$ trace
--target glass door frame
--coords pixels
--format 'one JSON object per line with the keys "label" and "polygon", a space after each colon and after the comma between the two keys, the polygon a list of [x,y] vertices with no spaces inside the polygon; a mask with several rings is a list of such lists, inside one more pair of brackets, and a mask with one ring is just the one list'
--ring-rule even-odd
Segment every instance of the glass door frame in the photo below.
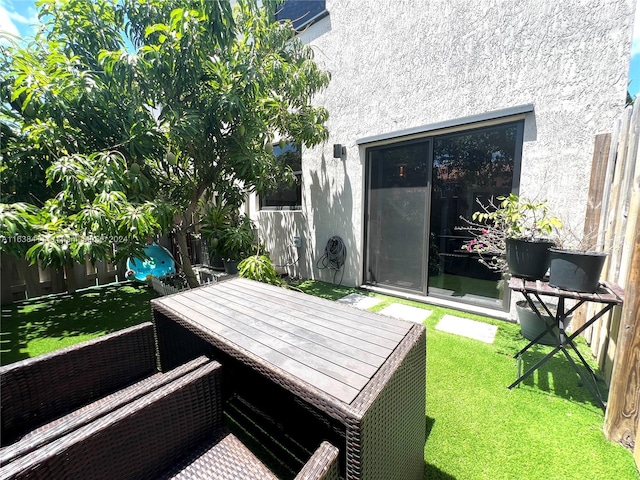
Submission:
{"label": "glass door frame", "polygon": [[[504,121],[492,121],[475,126],[466,125],[462,128],[448,129],[444,131],[432,131],[427,135],[403,141],[398,139],[382,144],[365,148],[364,177],[364,182],[363,269],[363,283],[390,289],[396,291],[427,297],[451,300],[451,297],[433,292],[429,292],[428,266],[429,262],[429,236],[431,229],[430,221],[433,174],[433,163],[434,143],[436,138],[464,132],[473,132],[493,127],[511,124],[516,125],[516,141],[511,192],[519,195],[522,161],[522,154],[524,146],[524,126],[525,122],[523,118],[505,118]],[[421,292],[383,284],[376,285],[369,282],[370,258],[369,246],[371,241],[370,236],[370,220],[371,162],[371,155],[373,151],[425,142],[429,142],[428,150],[427,181],[427,196],[425,204],[425,226],[423,247],[427,253],[422,266],[424,283]],[[455,296],[455,302],[464,304],[505,311],[509,311],[510,301],[510,291],[505,288],[501,306],[492,306]]]}
{"label": "glass door frame", "polygon": [[392,286],[384,284],[378,285],[395,290],[412,294],[426,296],[428,293],[428,266],[429,244],[430,216],[431,190],[433,154],[433,136],[427,136],[409,140],[394,142],[366,148],[365,153],[365,169],[364,210],[365,214],[364,225],[363,258],[364,271],[363,274],[363,283],[367,284],[371,265],[369,247],[371,243],[370,232],[371,207],[370,202],[370,196],[372,181],[372,153],[376,151],[383,150],[390,148],[409,146],[421,143],[428,143],[427,150],[427,170],[426,198],[424,207],[424,217],[423,247],[425,254],[425,261],[423,261],[422,270],[423,285],[420,291],[411,289],[407,289],[397,286]]}

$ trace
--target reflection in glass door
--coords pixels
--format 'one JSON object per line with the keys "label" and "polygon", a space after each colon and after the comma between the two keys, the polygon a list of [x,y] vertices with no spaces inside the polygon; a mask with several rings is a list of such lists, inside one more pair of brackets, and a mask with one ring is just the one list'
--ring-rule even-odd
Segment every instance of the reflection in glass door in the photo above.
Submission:
{"label": "reflection in glass door", "polygon": [[430,219],[430,231],[433,242],[431,246],[432,258],[437,255],[438,261],[431,267],[429,275],[429,294],[460,297],[466,301],[497,306],[501,305],[504,292],[500,273],[491,270],[478,261],[480,257],[463,249],[464,242],[472,238],[463,228],[466,224],[462,218],[471,219],[473,212],[479,209],[478,200],[486,204],[490,198],[509,194],[513,189],[515,164],[519,164],[522,141],[522,122],[502,125],[436,137],[434,141]]}
{"label": "reflection in glass door", "polygon": [[505,292],[501,284],[501,274],[490,270],[478,261],[478,255],[464,250],[464,243],[471,238],[462,227],[466,225],[462,217],[469,219],[478,208],[477,199],[486,204],[488,199],[517,191],[523,136],[523,122],[519,121],[425,138],[416,141],[371,148],[367,150],[367,200],[365,282],[425,295],[453,297],[462,301],[496,307],[502,307]]}
{"label": "reflection in glass door", "polygon": [[370,150],[368,160],[368,211],[367,234],[368,248],[366,282],[422,293],[426,293],[426,280],[425,261],[427,256],[426,245],[426,212],[428,197],[429,141],[422,141]]}

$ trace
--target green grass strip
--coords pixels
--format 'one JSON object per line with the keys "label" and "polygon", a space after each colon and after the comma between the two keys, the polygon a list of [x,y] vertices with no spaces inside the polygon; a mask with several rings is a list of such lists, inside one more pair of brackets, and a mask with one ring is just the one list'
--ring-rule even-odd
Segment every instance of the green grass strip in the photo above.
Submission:
{"label": "green grass strip", "polygon": [[45,353],[134,325],[151,320],[151,311],[149,301],[158,295],[144,284],[128,283],[114,284],[81,290],[72,295],[60,294],[28,300],[2,307],[2,316],[0,324],[0,366]]}
{"label": "green grass strip", "polygon": [[[448,480],[503,479],[638,480],[639,476],[631,453],[621,446],[607,441],[602,432],[604,416],[565,358],[558,354],[515,389],[506,388],[516,377],[516,361],[512,355],[527,343],[520,334],[518,325],[451,310],[321,282],[307,281],[295,284],[299,289],[318,296],[334,300],[355,292],[384,300],[370,310],[378,311],[395,302],[433,310],[425,324],[427,328],[427,436],[425,446],[425,479]],[[121,284],[84,290],[73,295],[60,295],[26,301],[2,309],[0,362],[4,364],[43,353],[151,319],[149,301],[157,295],[145,285]],[[490,344],[436,330],[435,326],[446,313],[499,326],[494,344]],[[525,365],[530,366],[551,348],[540,346],[532,349],[525,357]],[[586,358],[591,358],[590,350],[581,338],[578,345]]]}
{"label": "green grass strip", "polygon": [[[513,355],[528,343],[520,334],[519,325],[439,307],[320,282],[306,281],[296,285],[303,291],[327,298],[336,299],[355,292],[384,300],[370,309],[376,312],[395,302],[433,311],[425,322],[427,329],[427,437],[425,447],[425,479],[444,480],[550,479],[567,480],[599,479],[636,480],[640,478],[631,453],[620,445],[607,441],[603,433],[604,414],[596,404],[587,388],[580,385],[580,379],[561,352],[556,355],[512,391],[507,388],[517,377],[517,364]],[[446,313],[496,325],[498,329],[494,343],[490,344],[437,330],[435,326]],[[531,366],[552,348],[537,345],[524,355],[525,366]],[[583,338],[577,342],[582,355],[589,360],[592,356]],[[601,391],[606,399],[605,382],[600,382]]]}

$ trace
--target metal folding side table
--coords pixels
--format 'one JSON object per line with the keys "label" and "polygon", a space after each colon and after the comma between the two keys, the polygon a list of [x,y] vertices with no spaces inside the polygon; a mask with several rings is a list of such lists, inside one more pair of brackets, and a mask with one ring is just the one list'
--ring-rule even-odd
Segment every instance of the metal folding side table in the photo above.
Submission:
{"label": "metal folding side table", "polygon": [[[540,281],[530,281],[519,278],[512,277],[509,282],[509,289],[523,294],[528,304],[546,326],[546,330],[540,334],[516,354],[518,362],[518,379],[507,388],[511,389],[519,384],[558,352],[562,351],[572,366],[594,397],[601,408],[605,410],[605,404],[599,391],[595,374],[575,345],[573,340],[596,321],[612,310],[617,305],[621,305],[624,300],[624,293],[620,287],[614,284],[606,282],[601,283],[598,290],[594,293],[582,293],[564,290],[549,286],[548,282]],[[539,309],[533,299],[537,300],[547,315],[555,318],[558,329],[558,345],[534,365],[521,375],[521,364],[522,354],[538,342],[548,333],[554,336],[553,327],[546,324]],[[579,328],[568,337],[564,329],[564,320],[586,302],[602,303],[600,310],[592,316]],[[558,298],[556,313],[552,313],[549,302],[543,301],[542,296]],[[589,374],[584,373],[570,354],[570,349],[575,352]],[[568,299],[577,301],[569,309],[564,303]]]}

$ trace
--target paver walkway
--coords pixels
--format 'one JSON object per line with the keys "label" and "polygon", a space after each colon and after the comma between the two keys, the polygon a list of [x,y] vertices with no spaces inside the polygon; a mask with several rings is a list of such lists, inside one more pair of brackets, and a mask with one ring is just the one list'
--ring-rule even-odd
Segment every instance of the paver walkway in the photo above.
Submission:
{"label": "paver walkway", "polygon": [[358,309],[367,310],[381,302],[382,300],[378,298],[361,295],[354,293],[348,295],[337,300],[337,302],[358,308]]}
{"label": "paver walkway", "polygon": [[442,331],[459,335],[478,340],[487,343],[493,343],[498,327],[493,325],[447,314],[444,315],[435,328]]}
{"label": "paver walkway", "polygon": [[421,324],[431,315],[432,311],[420,308],[402,304],[393,303],[380,311],[379,313],[396,318],[412,322]]}
{"label": "paver walkway", "polygon": [[[498,327],[494,325],[484,323],[452,315],[445,314],[435,327],[438,330],[471,338],[487,343],[493,343]],[[397,303],[393,303],[378,312],[381,314],[412,322],[421,324],[431,315],[432,311],[425,309]],[[353,293],[337,300],[338,303],[349,305],[359,309],[366,310],[380,303],[382,300],[374,297],[370,297]]]}

